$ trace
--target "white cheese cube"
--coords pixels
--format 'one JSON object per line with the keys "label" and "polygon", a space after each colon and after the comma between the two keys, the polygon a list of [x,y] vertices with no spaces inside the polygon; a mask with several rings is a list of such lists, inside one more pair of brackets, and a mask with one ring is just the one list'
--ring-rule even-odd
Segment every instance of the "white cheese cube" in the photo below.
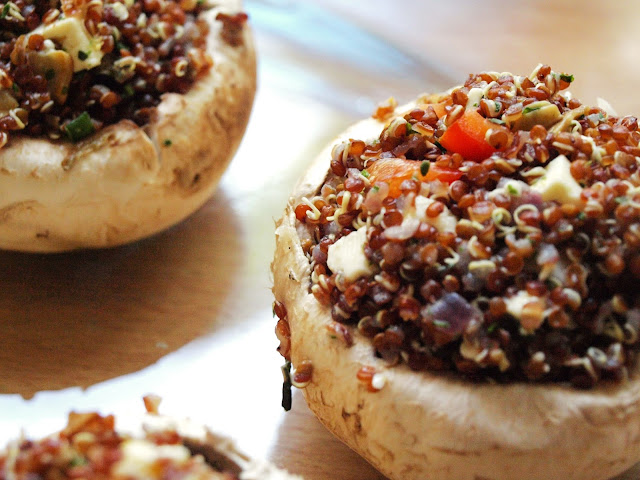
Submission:
{"label": "white cheese cube", "polygon": [[190,457],[190,451],[183,445],[156,445],[148,441],[133,439],[129,439],[124,442],[122,446],[123,457],[113,466],[113,474],[125,478],[143,478],[154,479],[159,478],[159,470],[154,468],[154,464],[161,459],[168,459],[180,464],[186,462]]}
{"label": "white cheese cube", "polygon": [[43,27],[39,27],[33,32],[42,34],[44,38],[57,41],[68,54],[72,57],[74,65],[74,71],[86,70],[98,66],[102,60],[103,54],[101,50],[102,44],[100,39],[92,37],[87,30],[82,19],[74,17],[68,17],[54,22]]}
{"label": "white cheese cube", "polygon": [[339,239],[333,244],[329,246],[328,251],[327,265],[333,273],[340,273],[348,281],[354,281],[363,276],[370,275],[376,271],[367,258],[364,252],[364,246],[367,240],[366,227],[362,227],[357,230]]}
{"label": "white cheese cube", "polygon": [[440,232],[455,232],[458,220],[449,210],[447,207],[436,217],[429,217],[426,213],[426,209],[436,200],[419,195],[415,199],[415,205],[416,215],[418,219],[431,225],[436,228]]}
{"label": "white cheese cube", "polygon": [[539,179],[531,185],[532,189],[540,193],[543,201],[556,201],[561,203],[578,204],[582,204],[581,196],[582,188],[570,173],[570,162],[565,155],[561,155],[550,161],[546,168],[546,173]]}

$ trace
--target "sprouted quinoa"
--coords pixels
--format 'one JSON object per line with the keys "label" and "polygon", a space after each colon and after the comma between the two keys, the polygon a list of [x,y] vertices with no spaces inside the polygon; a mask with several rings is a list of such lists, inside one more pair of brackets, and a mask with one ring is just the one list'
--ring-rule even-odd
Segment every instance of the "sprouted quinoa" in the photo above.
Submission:
{"label": "sprouted quinoa", "polygon": [[[212,65],[212,59],[205,49],[209,24],[199,15],[211,6],[207,0],[13,0],[0,4],[0,147],[6,144],[11,135],[25,135],[79,141],[102,127],[127,118],[141,125],[148,123],[164,92],[185,93]],[[217,19],[224,26],[220,34],[227,43],[239,43],[238,33],[246,20],[246,14],[228,15],[219,13]]]}
{"label": "sprouted quinoa", "polygon": [[[602,380],[624,381],[633,370],[640,345],[640,171],[640,133],[635,116],[618,117],[604,101],[597,107],[583,105],[565,90],[574,79],[541,64],[529,77],[489,72],[470,75],[464,85],[441,95],[421,97],[411,110],[395,118],[393,100],[379,107],[373,116],[387,123],[379,137],[372,140],[350,139],[333,147],[330,171],[315,197],[305,198],[295,207],[298,234],[311,266],[311,293],[332,311],[327,333],[351,345],[356,331],[372,340],[372,354],[393,365],[401,362],[418,371],[455,372],[468,379],[498,381],[566,382],[588,389]],[[275,302],[281,353],[287,357],[289,348],[285,305]],[[339,264],[348,238],[361,249],[362,262],[357,268]],[[375,369],[359,372],[358,379],[372,379]]]}

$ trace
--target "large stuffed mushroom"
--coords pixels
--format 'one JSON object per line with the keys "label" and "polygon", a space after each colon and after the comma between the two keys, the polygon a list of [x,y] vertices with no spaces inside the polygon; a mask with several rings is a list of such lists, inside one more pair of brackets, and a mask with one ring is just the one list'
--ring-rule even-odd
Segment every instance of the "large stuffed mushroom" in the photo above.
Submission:
{"label": "large stuffed mushroom", "polygon": [[370,118],[351,127],[317,158],[297,185],[276,228],[276,253],[272,264],[279,350],[291,364],[290,383],[301,388],[311,410],[336,435],[391,479],[471,480],[606,479],[626,470],[640,460],[640,372],[637,359],[640,348],[640,173],[638,169],[640,133],[636,117],[618,117],[604,100],[594,107],[581,104],[565,90],[574,78],[539,65],[530,76],[488,72],[469,76],[465,84],[438,95],[426,95],[400,108],[391,99]]}
{"label": "large stuffed mushroom", "polygon": [[25,251],[53,251],[114,246],[154,234],[185,218],[209,198],[240,143],[249,117],[256,85],[255,54],[249,28],[239,0],[68,0],[45,2],[18,1],[6,3],[0,14],[0,60],[0,248]]}

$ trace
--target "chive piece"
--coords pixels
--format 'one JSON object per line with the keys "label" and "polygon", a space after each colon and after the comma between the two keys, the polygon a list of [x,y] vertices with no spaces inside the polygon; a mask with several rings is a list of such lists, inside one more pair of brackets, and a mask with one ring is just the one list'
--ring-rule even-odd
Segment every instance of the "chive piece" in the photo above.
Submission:
{"label": "chive piece", "polygon": [[282,400],[281,405],[285,411],[290,411],[292,404],[292,390],[291,392],[292,385],[290,376],[291,366],[291,362],[287,361],[281,368],[282,376],[283,374],[282,395]]}
{"label": "chive piece", "polygon": [[525,107],[523,111],[523,115],[526,114],[527,114],[540,109],[541,107],[537,106],[539,107]]}
{"label": "chive piece", "polygon": [[85,52],[81,50],[79,50],[77,55],[80,60],[82,61],[86,60],[89,56],[89,53]]}
{"label": "chive piece", "polygon": [[420,166],[420,172],[423,177],[426,176],[429,171],[430,167],[430,162],[425,160],[425,161],[422,162]]}
{"label": "chive piece", "polygon": [[582,211],[578,213],[577,218],[580,220],[585,220],[586,218],[586,213]]}
{"label": "chive piece", "polygon": [[10,3],[8,2],[3,6],[2,11],[0,14],[0,18],[5,19],[10,9]]}
{"label": "chive piece", "polygon": [[65,128],[67,135],[72,142],[76,142],[94,133],[95,128],[87,111],[85,111],[66,125]]}
{"label": "chive piece", "polygon": [[566,82],[571,83],[574,81],[574,76],[570,74],[566,74],[562,73],[561,75],[560,73],[560,79]]}
{"label": "chive piece", "polygon": [[626,204],[628,201],[628,199],[626,195],[622,195],[624,196],[619,196],[614,199],[616,203],[621,204]]}
{"label": "chive piece", "polygon": [[489,333],[493,333],[498,327],[498,323],[492,323],[492,324],[488,326],[487,331]]}
{"label": "chive piece", "polygon": [[168,139],[165,139],[163,143],[164,145],[164,146],[168,147],[172,145],[172,140],[167,138]]}
{"label": "chive piece", "polygon": [[497,101],[495,101],[495,113],[498,113],[502,107],[502,106],[501,102]]}
{"label": "chive piece", "polygon": [[488,120],[494,123],[500,125],[504,125],[506,122],[504,120],[497,118],[488,118]]}
{"label": "chive piece", "polygon": [[361,171],[361,175],[366,178],[369,178],[370,176],[369,172],[365,169]]}
{"label": "chive piece", "polygon": [[14,82],[11,87],[14,92],[17,93],[18,93],[20,89],[18,85]]}
{"label": "chive piece", "polygon": [[407,135],[409,135],[413,133],[417,133],[412,129],[412,125],[408,122],[406,124],[406,131]]}
{"label": "chive piece", "polygon": [[448,328],[450,327],[450,323],[449,322],[445,320],[435,319],[433,322],[434,325],[439,328]]}
{"label": "chive piece", "polygon": [[507,190],[510,195],[514,196],[518,196],[519,192],[519,191],[515,186],[511,184],[507,184]]}
{"label": "chive piece", "polygon": [[376,192],[378,192],[380,187],[377,185],[375,185],[371,188]]}
{"label": "chive piece", "polygon": [[84,457],[80,455],[77,455],[73,458],[72,458],[69,464],[71,467],[82,466],[87,464],[88,462]]}
{"label": "chive piece", "polygon": [[55,76],[55,71],[52,67],[45,72],[45,77],[47,81],[52,80]]}
{"label": "chive piece", "polygon": [[132,85],[128,84],[126,84],[123,88],[123,96],[128,98],[134,96],[135,92],[135,91]]}

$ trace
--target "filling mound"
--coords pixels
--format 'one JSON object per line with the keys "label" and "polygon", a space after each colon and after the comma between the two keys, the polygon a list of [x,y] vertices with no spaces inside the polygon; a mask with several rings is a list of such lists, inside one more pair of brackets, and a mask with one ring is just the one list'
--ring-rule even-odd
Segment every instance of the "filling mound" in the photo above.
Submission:
{"label": "filling mound", "polygon": [[633,370],[640,345],[640,171],[640,133],[635,116],[618,117],[604,100],[597,106],[585,106],[566,90],[574,78],[541,64],[529,77],[491,72],[470,75],[465,84],[442,95],[421,97],[411,110],[398,115],[392,98],[373,115],[387,124],[375,139],[353,139],[334,146],[328,176],[315,196],[302,199],[295,209],[298,233],[312,267],[311,291],[320,303],[331,307],[330,333],[351,344],[355,330],[372,341],[372,354],[392,365],[402,362],[415,370],[455,372],[476,380],[567,382],[586,389],[603,380],[624,381]]}
{"label": "filling mound", "polygon": [[[126,118],[142,125],[149,122],[164,92],[186,93],[197,79],[206,73],[212,65],[212,60],[205,49],[209,25],[199,14],[210,7],[205,0],[13,0],[0,5],[0,148],[15,133],[58,139],[81,140],[104,126]],[[218,14],[217,20],[222,22],[221,36],[229,43],[237,44],[240,38],[238,34],[246,20],[246,14],[229,15]]]}
{"label": "filling mound", "polygon": [[114,416],[102,416],[96,413],[71,413],[66,428],[56,435],[37,441],[24,439],[12,445],[4,452],[0,452],[0,480],[67,479],[106,480],[110,479],[135,480],[238,480],[234,473],[220,472],[207,463],[202,455],[193,455],[177,431],[165,430],[147,433],[141,438],[124,435],[114,431]]}

